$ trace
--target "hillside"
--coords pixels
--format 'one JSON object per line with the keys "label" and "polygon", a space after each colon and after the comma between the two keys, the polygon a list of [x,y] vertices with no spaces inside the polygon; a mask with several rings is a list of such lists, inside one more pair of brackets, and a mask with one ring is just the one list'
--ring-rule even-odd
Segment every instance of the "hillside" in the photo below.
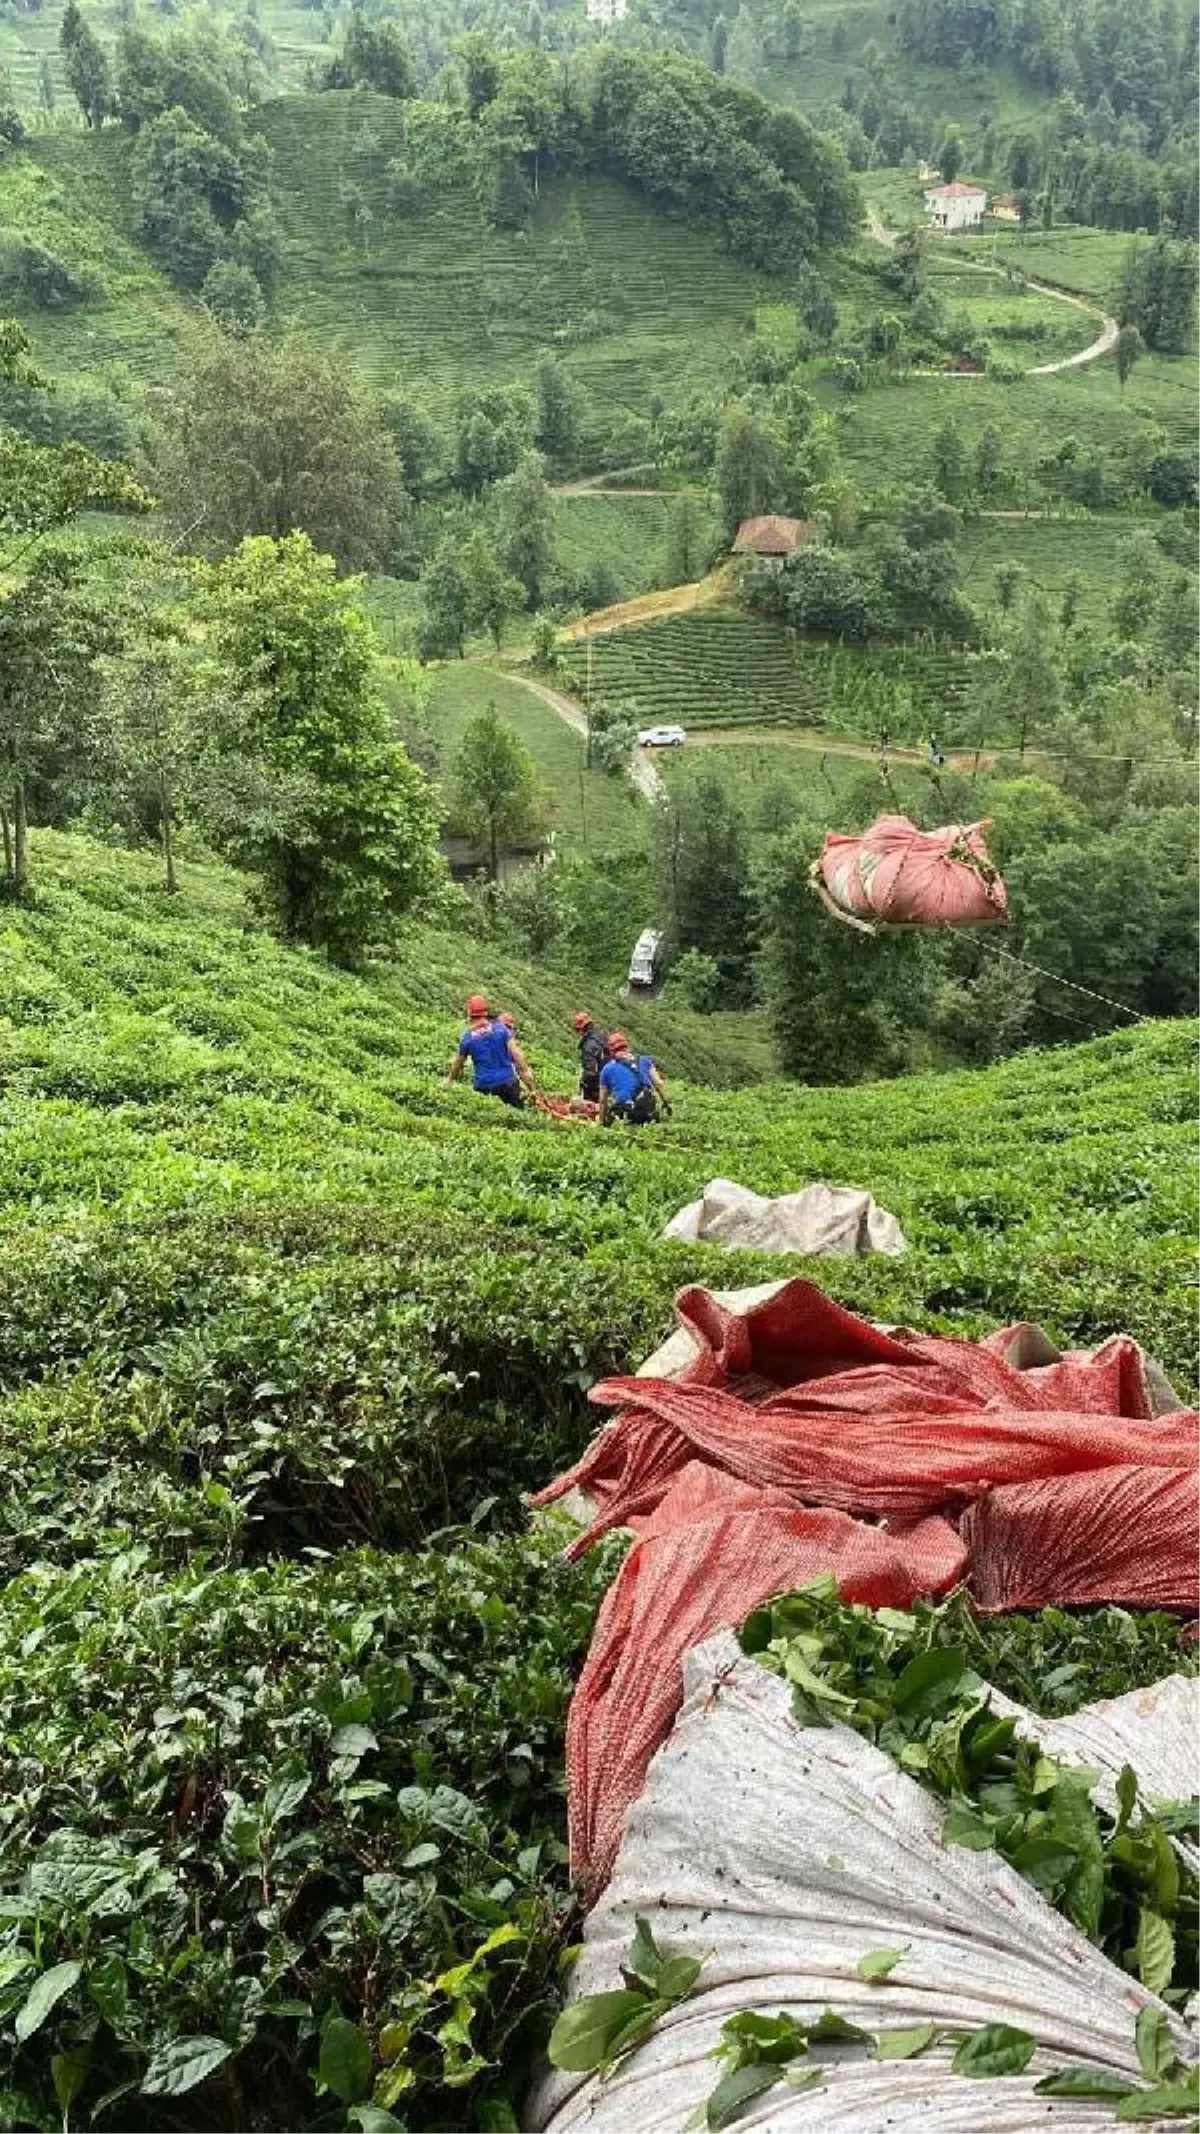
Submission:
{"label": "hillside", "polygon": [[[125,2085],[121,2126],[158,2126],[156,2086],[174,2082],[173,2125],[233,2129],[250,2094],[271,2125],[314,2124],[313,2076],[340,2067],[314,2029],[332,1991],[346,2008],[409,2005],[408,2032],[376,2095],[407,2095],[419,2126],[502,2125],[544,2028],[565,1904],[560,1746],[565,1700],[610,1558],[564,1570],[551,1534],[521,1540],[520,1493],[549,1476],[588,1434],[584,1387],[645,1353],[669,1325],[671,1293],[686,1279],[750,1282],[780,1272],[780,1262],[662,1242],[661,1224],[715,1172],[772,1192],[819,1175],[868,1185],[909,1234],[906,1258],[813,1266],[825,1286],[874,1317],[969,1332],[1027,1316],[1074,1344],[1129,1326],[1185,1385],[1194,1375],[1190,1030],[1170,1024],[991,1070],[850,1092],[677,1088],[674,1119],[641,1141],[509,1114],[439,1083],[464,989],[492,967],[484,949],[415,936],[395,964],[348,978],[249,929],[236,877],[187,866],[179,899],[164,902],[142,861],[43,835],[36,903],[10,913],[1,938],[5,1261],[0,1328],[5,1750],[0,1887],[8,1904],[27,1870],[54,1884],[54,1909],[15,1929],[7,1960],[18,1980],[35,1930],[43,1966],[89,1941],[87,1984],[69,1965],[49,2035],[68,2041],[113,1977],[122,1983],[77,2078],[79,2124],[113,2125],[100,2093]],[[538,1071],[567,1086],[566,1009],[551,973],[504,964],[493,975],[517,1008]],[[468,2001],[473,2059],[442,2034],[445,1971],[503,1926]],[[3,2049],[19,2112],[44,2117],[49,2078],[40,2043]]]}

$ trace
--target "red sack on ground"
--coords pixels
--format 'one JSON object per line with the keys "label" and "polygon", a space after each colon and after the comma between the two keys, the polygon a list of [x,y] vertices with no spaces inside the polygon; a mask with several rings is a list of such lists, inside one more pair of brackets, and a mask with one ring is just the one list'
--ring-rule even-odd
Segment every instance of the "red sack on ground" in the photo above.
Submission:
{"label": "red sack on ground", "polygon": [[1007,891],[987,852],[982,833],[987,824],[951,825],[926,834],[901,815],[886,815],[858,836],[828,832],[812,874],[813,885],[831,914],[872,932],[882,927],[1002,924],[1007,920]]}
{"label": "red sack on ground", "polygon": [[977,1343],[874,1328],[800,1280],[741,1315],[698,1288],[682,1292],[676,1308],[698,1349],[679,1379],[618,1378],[592,1390],[597,1403],[622,1409],[575,1466],[534,1500],[544,1504],[579,1485],[599,1507],[593,1524],[568,1552],[577,1556],[610,1527],[632,1526],[639,1536],[604,1603],[572,1707],[568,1741],[573,1865],[601,1883],[611,1868],[627,1811],[682,1699],[682,1655],[720,1625],[738,1626],[762,1600],[828,1573],[847,1598],[900,1607],[948,1590],[968,1568],[980,1605],[996,1608],[1105,1601],[1196,1609],[1197,1423],[1128,1336],[1113,1337],[1092,1354],[1058,1352],[1036,1328],[1008,1327]]}
{"label": "red sack on ground", "polygon": [[966,1512],[959,1527],[970,1558],[970,1589],[979,1607],[990,1612],[1058,1605],[1085,1606],[1112,1603],[1193,1613],[1200,1607],[1200,1503],[1195,1474],[1127,1465],[990,1491]]}
{"label": "red sack on ground", "polygon": [[570,1711],[566,1746],[572,1871],[586,1873],[594,1896],[612,1872],[629,1808],[642,1791],[650,1761],[669,1731],[683,1696],[682,1664],[685,1653],[723,1625],[734,1628],[769,1597],[832,1572],[847,1599],[904,1608],[920,1595],[944,1592],[962,1575],[966,1553],[946,1522],[929,1520],[902,1539],[835,1513],[790,1507],[692,1463],[646,1525],[605,1597]]}

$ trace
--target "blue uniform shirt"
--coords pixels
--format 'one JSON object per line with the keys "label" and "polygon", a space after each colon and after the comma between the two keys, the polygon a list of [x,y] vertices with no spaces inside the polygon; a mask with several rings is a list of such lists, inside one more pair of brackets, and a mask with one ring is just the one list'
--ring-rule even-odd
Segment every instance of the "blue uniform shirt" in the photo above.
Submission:
{"label": "blue uniform shirt", "polygon": [[460,1038],[458,1050],[471,1063],[475,1088],[485,1092],[506,1086],[517,1078],[515,1065],[511,1053],[511,1036],[506,1027],[497,1021],[469,1028]]}
{"label": "blue uniform shirt", "polygon": [[636,1067],[631,1062],[621,1059],[613,1059],[606,1064],[600,1073],[600,1085],[615,1103],[623,1105],[631,1103],[641,1089],[652,1086],[651,1078],[653,1063],[648,1056],[639,1056]]}

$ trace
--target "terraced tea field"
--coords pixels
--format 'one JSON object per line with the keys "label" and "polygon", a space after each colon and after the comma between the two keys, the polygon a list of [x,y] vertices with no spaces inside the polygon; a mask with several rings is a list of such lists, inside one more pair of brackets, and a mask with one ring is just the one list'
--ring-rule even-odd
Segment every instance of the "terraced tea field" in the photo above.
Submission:
{"label": "terraced tea field", "polygon": [[[501,232],[486,226],[469,192],[446,192],[434,206],[398,218],[389,208],[386,165],[402,148],[403,107],[364,91],[288,98],[263,107],[256,120],[270,144],[286,247],[279,310],[346,352],[381,385],[410,384],[434,407],[445,407],[470,386],[503,377],[524,380],[539,348],[557,347],[574,376],[599,403],[645,413],[652,394],[683,395],[715,380],[770,282],[733,261],[709,235],[659,216],[618,185],[600,180],[546,183],[528,230]],[[356,185],[371,214],[364,231],[352,223],[344,193]]]}
{"label": "terraced tea field", "polygon": [[[967,742],[964,702],[969,671],[961,654],[918,647],[843,648],[799,639],[786,626],[726,608],[706,608],[591,637],[591,684],[594,694],[634,704],[640,723],[681,723],[688,729],[820,727],[873,739],[886,724],[895,738],[916,737],[934,727],[947,740]],[[586,646],[576,643],[564,648],[564,669],[572,689],[583,695],[589,683]]]}

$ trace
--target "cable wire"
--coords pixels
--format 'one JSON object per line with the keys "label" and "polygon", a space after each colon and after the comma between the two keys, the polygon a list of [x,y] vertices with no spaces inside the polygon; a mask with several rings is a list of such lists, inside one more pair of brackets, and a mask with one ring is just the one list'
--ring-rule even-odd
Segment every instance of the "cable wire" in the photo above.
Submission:
{"label": "cable wire", "polygon": [[991,942],[981,942],[980,946],[988,953],[1002,957],[1036,973],[1040,976],[1082,995],[1106,1005],[1138,1022],[1149,1020],[1145,1016],[1111,997],[1067,979]]}

